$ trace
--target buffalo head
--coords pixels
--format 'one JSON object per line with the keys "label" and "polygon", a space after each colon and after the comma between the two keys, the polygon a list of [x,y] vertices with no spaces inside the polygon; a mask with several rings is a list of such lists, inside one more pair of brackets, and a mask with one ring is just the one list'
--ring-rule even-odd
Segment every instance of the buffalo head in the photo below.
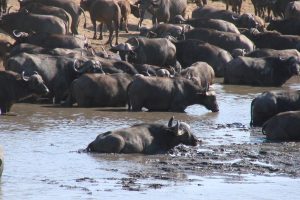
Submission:
{"label": "buffalo head", "polygon": [[75,59],[73,63],[73,68],[75,72],[79,74],[90,73],[100,73],[105,74],[102,67],[101,63],[98,61],[93,60],[89,60],[84,62],[83,63],[76,59]]}
{"label": "buffalo head", "polygon": [[175,24],[184,24],[186,21],[183,17],[182,15],[176,15],[174,19],[175,20]]}
{"label": "buffalo head", "polygon": [[114,46],[112,46],[110,50],[113,52],[115,52],[119,51],[120,56],[123,61],[128,60],[134,61],[135,60],[137,55],[136,54],[135,50],[138,49],[139,45],[139,42],[137,38],[135,37],[131,38],[125,43],[122,43],[118,45]]}
{"label": "buffalo head", "polygon": [[176,143],[177,142],[182,143],[186,145],[190,145],[195,146],[199,143],[198,142],[197,138],[193,135],[190,127],[187,123],[183,122],[181,122],[177,121],[176,125],[173,126],[173,124],[174,116],[172,116],[169,121],[168,123],[168,127],[173,130],[172,131],[175,135],[177,139]]}
{"label": "buffalo head", "polygon": [[214,91],[209,91],[209,85],[208,82],[206,87],[201,89],[201,92],[198,93],[198,103],[204,105],[207,109],[212,111],[213,112],[217,112],[219,111],[219,107],[217,102],[216,95]]}
{"label": "buffalo head", "polygon": [[300,73],[300,63],[299,59],[298,59],[293,56],[290,57],[285,59],[281,58],[281,60],[286,61],[288,63],[289,69],[289,73],[293,75],[299,75]]}
{"label": "buffalo head", "polygon": [[25,72],[23,71],[22,75],[22,79],[28,86],[29,90],[33,93],[38,94],[36,95],[41,95],[49,93],[49,90],[45,84],[41,76],[36,72],[35,72],[29,77],[25,76]]}

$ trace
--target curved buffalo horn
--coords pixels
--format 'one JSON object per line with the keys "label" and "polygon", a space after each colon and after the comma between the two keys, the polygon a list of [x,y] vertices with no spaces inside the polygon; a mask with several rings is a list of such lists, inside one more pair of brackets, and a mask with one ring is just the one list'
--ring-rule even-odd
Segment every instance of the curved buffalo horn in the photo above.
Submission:
{"label": "curved buffalo horn", "polygon": [[13,6],[10,6],[7,10],[7,14],[9,14],[10,10]]}
{"label": "curved buffalo horn", "polygon": [[125,51],[125,44],[123,43],[121,43],[117,45],[111,45],[111,49],[109,50],[116,51]]}
{"label": "curved buffalo horn", "polygon": [[29,77],[25,76],[25,71],[23,71],[22,74],[22,79],[27,82],[29,79]]}
{"label": "curved buffalo horn", "polygon": [[232,19],[235,21],[236,21],[240,18],[233,16],[235,15],[232,15]]}
{"label": "curved buffalo horn", "polygon": [[182,15],[176,15],[174,19],[175,19],[176,23],[179,23],[186,22],[186,21],[183,17]]}
{"label": "curved buffalo horn", "polygon": [[13,35],[18,38],[22,36],[24,34],[21,32],[16,31],[18,30],[13,30]]}
{"label": "curved buffalo horn", "polygon": [[168,127],[172,127],[173,125],[174,116],[172,116],[169,121],[168,123]]}
{"label": "curved buffalo horn", "polygon": [[[107,58],[108,57],[108,53],[107,52],[103,46],[99,46],[102,48],[104,55],[105,53],[104,57]],[[94,54],[92,55],[95,55],[95,52],[93,48],[92,49]]]}
{"label": "curved buffalo horn", "polygon": [[132,51],[138,48],[139,46],[139,42],[137,38],[135,37],[132,39],[135,40],[137,45],[132,45]]}
{"label": "curved buffalo horn", "polygon": [[79,72],[79,70],[77,68],[77,63],[79,62],[78,59],[75,59],[73,63],[73,69],[75,72]]}

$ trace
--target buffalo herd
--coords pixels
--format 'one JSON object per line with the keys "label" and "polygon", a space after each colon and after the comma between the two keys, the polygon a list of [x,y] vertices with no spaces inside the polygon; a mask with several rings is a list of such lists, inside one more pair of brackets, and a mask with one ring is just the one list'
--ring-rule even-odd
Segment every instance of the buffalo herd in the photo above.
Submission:
{"label": "buffalo herd", "polygon": [[[223,78],[223,84],[244,85],[263,87],[280,87],[293,76],[300,74],[300,6],[297,1],[285,0],[252,0],[255,13],[242,13],[242,0],[222,0],[226,5],[226,11],[210,6],[211,2],[196,0],[192,2],[199,6],[191,12],[191,18],[187,16],[187,0],[139,0],[134,2],[127,0],[80,0],[80,3],[70,0],[18,0],[20,9],[10,13],[6,1],[1,1],[0,29],[14,39],[14,43],[4,40],[0,41],[0,54],[5,70],[0,72],[0,103],[1,115],[9,112],[12,104],[29,96],[42,96],[61,106],[98,107],[128,107],[129,111],[141,111],[145,109],[151,111],[184,112],[189,105],[198,104],[213,112],[222,112],[219,107],[216,93],[211,89],[215,76]],[[128,128],[111,131],[101,134],[87,146],[87,151],[122,153],[140,153],[151,154],[164,152],[181,143],[196,146],[197,140],[186,123],[178,121],[175,126],[171,117],[168,126],[157,124],[138,124]],[[300,91],[268,92],[257,96],[251,103],[251,126],[262,126],[263,133],[271,140],[299,140],[300,114],[295,110],[300,110]],[[97,39],[97,22],[99,22],[100,32],[99,40],[103,39],[103,25],[106,25],[109,32],[109,38],[102,50],[95,50],[84,35],[79,35],[78,27],[81,14],[85,16],[85,12],[89,13],[94,33],[93,39]],[[125,42],[119,42],[119,32],[123,30],[129,33],[128,20],[130,13],[139,18],[137,27],[141,35],[128,38]],[[152,16],[153,27],[142,27],[146,12]],[[232,12],[228,9],[232,5]]]}

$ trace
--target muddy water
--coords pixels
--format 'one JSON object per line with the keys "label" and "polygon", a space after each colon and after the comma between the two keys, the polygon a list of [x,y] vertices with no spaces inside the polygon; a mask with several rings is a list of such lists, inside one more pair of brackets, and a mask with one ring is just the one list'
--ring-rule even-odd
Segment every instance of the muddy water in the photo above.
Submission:
{"label": "muddy water", "polygon": [[[46,105],[15,104],[12,111],[18,116],[0,116],[0,140],[5,152],[5,167],[0,186],[0,199],[51,199],[59,197],[59,199],[142,199],[150,199],[166,197],[177,199],[225,199],[257,199],[285,199],[288,190],[290,199],[295,199],[299,198],[300,179],[278,173],[254,173],[250,170],[245,173],[215,171],[214,168],[209,168],[202,174],[173,163],[180,160],[175,154],[146,156],[140,155],[105,155],[81,153],[77,151],[82,149],[100,133],[141,122],[155,122],[166,123],[172,114],[177,119],[188,122],[199,139],[203,141],[203,145],[193,148],[197,152],[208,152],[226,146],[245,144],[251,149],[257,145],[263,145],[265,141],[259,129],[249,129],[251,99],[263,91],[269,90],[300,89],[299,78],[295,78],[281,88],[263,88],[224,85],[217,83],[212,86],[218,95],[220,113],[212,113],[200,106],[190,106],[185,113],[163,113],[159,112],[151,113],[144,112],[136,113],[129,113],[123,108],[113,109],[85,108],[63,108]],[[265,168],[271,167],[272,163],[257,161],[253,161],[252,165],[259,165]],[[175,167],[171,169],[163,166],[171,160]],[[238,163],[244,157],[240,157],[226,162]],[[188,156],[184,156],[184,164],[188,163]],[[201,162],[202,157],[197,157],[197,162]]]}

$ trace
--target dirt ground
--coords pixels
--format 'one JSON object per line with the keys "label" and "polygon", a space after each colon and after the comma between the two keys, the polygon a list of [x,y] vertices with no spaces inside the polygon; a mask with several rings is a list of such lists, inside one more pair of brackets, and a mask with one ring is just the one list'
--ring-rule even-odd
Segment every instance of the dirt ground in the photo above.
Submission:
{"label": "dirt ground", "polygon": [[[233,173],[238,174],[254,174],[271,176],[275,175],[296,177],[300,177],[300,143],[290,142],[288,143],[268,143],[246,144],[236,144],[212,146],[203,145],[203,148],[192,148],[183,146],[179,146],[170,152],[168,157],[162,161],[158,159],[153,159],[149,158],[148,164],[156,168],[156,171],[139,171],[139,170],[128,172],[129,179],[122,181],[123,188],[130,190],[136,190],[141,188],[137,180],[149,177],[160,180],[178,180],[182,178],[175,175],[181,172],[198,175],[221,174]],[[107,49],[110,47],[102,45],[106,42],[108,33],[104,33],[104,40],[93,40],[93,31],[88,12],[86,13],[87,19],[87,29],[83,29],[83,25],[84,21],[82,17],[79,28],[79,33],[87,36],[91,44],[95,49],[99,49],[103,46]],[[119,42],[124,42],[127,38],[138,35],[137,28],[138,19],[131,15],[129,19],[129,27],[130,33],[120,32],[120,37]],[[253,7],[250,0],[245,0],[243,4],[242,12],[249,12],[253,13]],[[209,1],[209,5],[220,8],[225,9],[225,4],[218,2],[213,2]],[[8,5],[13,5],[13,10],[18,10],[18,4],[16,0],[10,0]],[[191,16],[192,10],[197,6],[190,4],[187,11],[187,16]],[[146,19],[142,25],[150,27],[152,22]],[[148,187],[156,188],[163,187],[155,184]]]}

